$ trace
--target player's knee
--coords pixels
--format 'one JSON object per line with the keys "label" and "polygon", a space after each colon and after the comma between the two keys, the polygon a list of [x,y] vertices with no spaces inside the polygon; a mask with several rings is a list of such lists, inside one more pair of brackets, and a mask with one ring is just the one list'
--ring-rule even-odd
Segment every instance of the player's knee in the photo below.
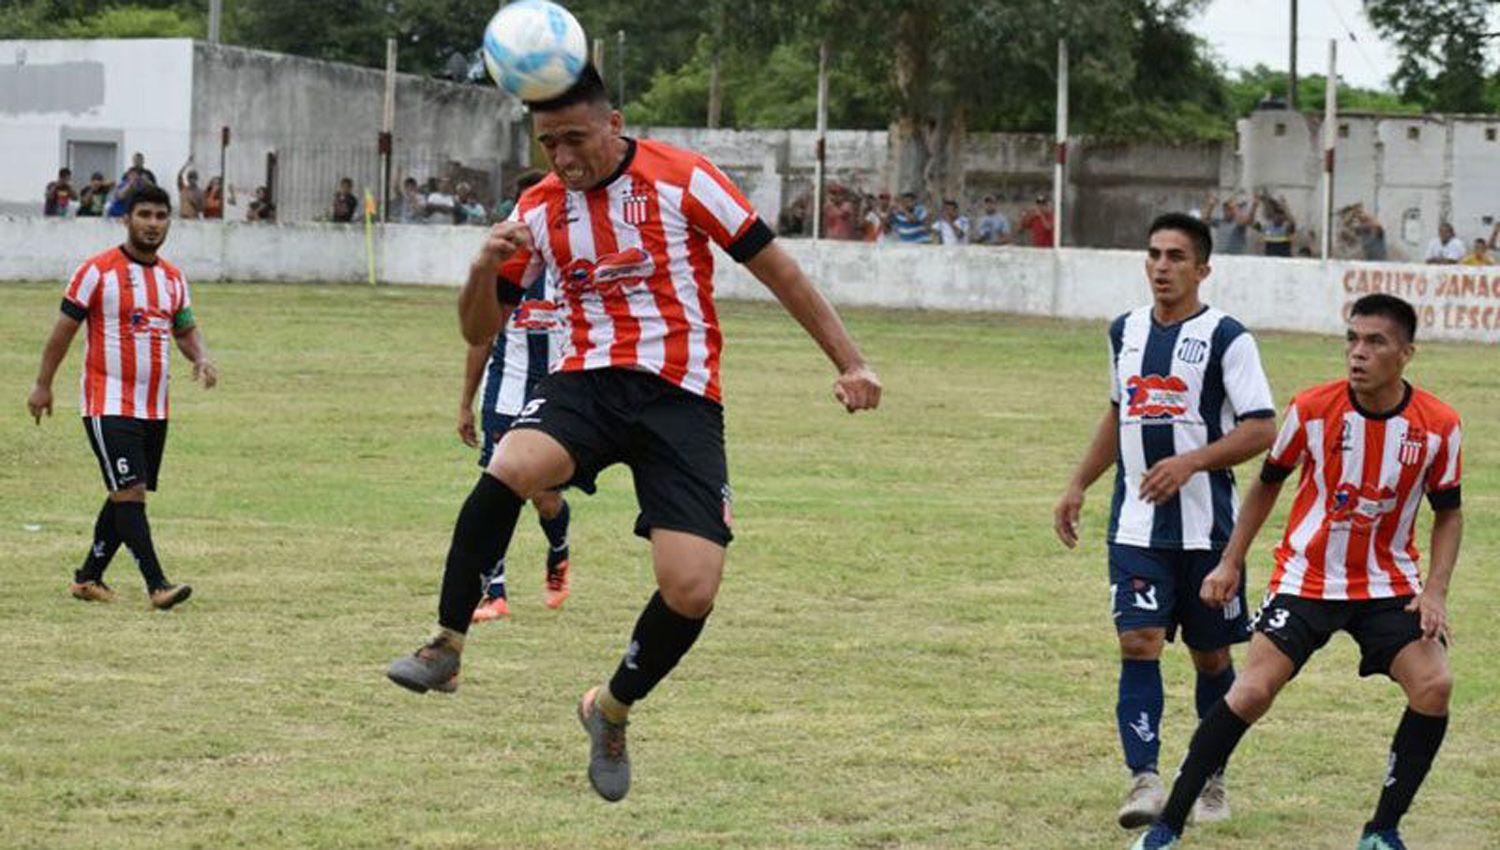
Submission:
{"label": "player's knee", "polygon": [[1192,651],[1191,655],[1196,670],[1200,673],[1210,676],[1216,676],[1222,673],[1231,666],[1232,661],[1230,650],[1226,647],[1215,650],[1207,651]]}
{"label": "player's knee", "polygon": [[124,502],[145,502],[147,490],[145,483],[141,483],[127,488],[112,492],[108,495],[110,500],[117,503]]}
{"label": "player's knee", "polygon": [[1257,677],[1241,675],[1235,682],[1226,698],[1230,706],[1242,720],[1252,723],[1268,711],[1275,699],[1276,689],[1269,683]]}
{"label": "player's knee", "polygon": [[523,500],[531,500],[544,491],[544,487],[538,483],[541,477],[525,465],[503,456],[496,456],[487,468],[488,473],[498,480]]}
{"label": "player's knee", "polygon": [[1441,714],[1447,712],[1453,687],[1453,678],[1451,672],[1444,670],[1438,670],[1424,677],[1418,682],[1411,695],[1411,702],[1414,708],[1426,714]]}
{"label": "player's knee", "polygon": [[706,581],[696,581],[662,586],[660,590],[663,600],[672,611],[684,617],[692,619],[699,619],[706,616],[712,610],[717,589],[716,585]]}
{"label": "player's knee", "polygon": [[1159,629],[1144,629],[1123,632],[1118,635],[1122,658],[1129,660],[1155,660],[1159,658],[1165,645],[1165,633]]}
{"label": "player's knee", "polygon": [[531,500],[539,515],[544,519],[554,519],[562,510],[562,496],[556,490],[544,489],[533,495]]}

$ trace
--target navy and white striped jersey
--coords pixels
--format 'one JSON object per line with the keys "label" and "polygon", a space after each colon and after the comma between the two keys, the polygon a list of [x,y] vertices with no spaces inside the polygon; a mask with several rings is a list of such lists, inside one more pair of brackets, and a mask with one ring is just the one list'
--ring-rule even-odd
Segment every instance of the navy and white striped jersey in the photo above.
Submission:
{"label": "navy and white striped jersey", "polygon": [[496,338],[487,364],[481,410],[486,415],[516,416],[530,398],[536,382],[548,373],[560,354],[565,341],[567,324],[565,308],[559,304],[553,277],[549,274],[536,277]]}
{"label": "navy and white striped jersey", "polygon": [[1191,550],[1217,549],[1227,545],[1237,510],[1232,469],[1195,473],[1172,500],[1156,507],[1140,497],[1140,484],[1147,470],[1164,458],[1198,449],[1222,437],[1244,418],[1274,418],[1274,404],[1253,337],[1238,320],[1210,306],[1180,323],[1164,326],[1155,322],[1150,305],[1118,317],[1108,330],[1111,353],[1111,401],[1118,406],[1120,447],[1108,542],[1139,547]]}

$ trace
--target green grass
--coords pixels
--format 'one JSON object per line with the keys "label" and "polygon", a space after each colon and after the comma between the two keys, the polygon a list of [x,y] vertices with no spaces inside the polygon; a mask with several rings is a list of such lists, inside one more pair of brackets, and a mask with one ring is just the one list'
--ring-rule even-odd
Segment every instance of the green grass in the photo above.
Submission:
{"label": "green grass", "polygon": [[[197,311],[224,373],[220,388],[203,393],[178,359],[171,442],[151,521],[169,576],[195,584],[194,600],[170,615],[147,612],[134,566],[123,553],[110,573],[123,603],[90,607],[67,598],[65,582],[86,548],[102,485],[75,414],[79,344],[58,377],[59,415],[35,428],[23,407],[59,287],[5,285],[0,292],[0,507],[0,848],[1114,848],[1128,841],[1112,820],[1125,784],[1112,717],[1117,663],[1101,545],[1108,486],[1093,489],[1081,551],[1065,552],[1050,533],[1050,509],[1106,402],[1102,324],[854,311],[847,318],[887,383],[885,406],[873,415],[848,416],[829,399],[830,369],[788,318],[769,306],[725,305],[729,449],[739,531],[719,605],[697,649],[638,711],[631,730],[636,786],[620,806],[599,802],[582,776],[585,742],[571,715],[577,694],[611,672],[651,584],[646,547],[629,533],[634,510],[627,471],[608,472],[597,497],[574,496],[574,596],[559,614],[540,605],[542,537],[527,513],[512,557],[513,620],[475,627],[458,695],[417,697],[387,684],[382,666],[428,633],[450,526],[477,468],[452,433],[462,358],[449,291],[209,284],[196,288]],[[1457,690],[1448,743],[1407,824],[1415,847],[1500,848],[1500,632],[1494,619],[1500,597],[1500,377],[1493,348],[1424,345],[1412,375],[1455,405],[1467,418],[1467,540],[1451,598]],[[1190,847],[1348,848],[1371,809],[1403,698],[1389,681],[1356,679],[1353,642],[1341,636],[1313,661],[1237,754],[1230,777],[1235,819],[1191,835]],[[1278,397],[1340,373],[1340,343],[1329,338],[1265,335],[1262,351]],[[1191,674],[1183,650],[1168,651],[1164,763],[1177,763],[1193,725]],[[1268,530],[1255,551],[1252,586],[1267,578]]]}

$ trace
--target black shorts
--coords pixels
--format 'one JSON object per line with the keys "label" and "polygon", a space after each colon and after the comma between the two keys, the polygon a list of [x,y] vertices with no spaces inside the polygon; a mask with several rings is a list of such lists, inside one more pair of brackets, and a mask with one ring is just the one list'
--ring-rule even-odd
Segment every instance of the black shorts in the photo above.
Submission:
{"label": "black shorts", "polygon": [[82,421],[92,449],[99,463],[105,485],[110,492],[123,491],[144,482],[148,491],[156,491],[168,430],[168,422],[164,419],[144,419],[116,416],[84,417]]}
{"label": "black shorts", "polygon": [[1324,646],[1336,631],[1347,631],[1361,649],[1360,676],[1389,674],[1389,669],[1397,654],[1409,644],[1422,638],[1419,613],[1405,611],[1413,596],[1363,600],[1319,600],[1284,594],[1269,595],[1254,618],[1252,628],[1268,637],[1293,663],[1298,673],[1312,655]]}
{"label": "black shorts", "polygon": [[550,374],[539,383],[531,399],[513,421],[512,429],[536,429],[554,438],[567,449],[576,464],[573,478],[565,483],[592,493],[596,476],[613,463],[624,463],[631,468],[640,512],[635,525],[635,533],[649,539],[652,529],[684,531],[725,546],[732,540],[730,498],[724,442],[723,411],[721,405],[677,387],[650,373],[614,368]]}

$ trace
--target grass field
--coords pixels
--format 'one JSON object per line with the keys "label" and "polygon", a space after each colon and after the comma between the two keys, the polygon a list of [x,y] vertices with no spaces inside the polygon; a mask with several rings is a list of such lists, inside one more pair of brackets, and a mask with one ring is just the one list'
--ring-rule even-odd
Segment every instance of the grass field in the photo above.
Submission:
{"label": "grass field", "polygon": [[[92,607],[68,599],[65,585],[86,548],[102,485],[75,414],[80,342],[58,376],[59,415],[35,428],[23,406],[60,291],[57,284],[0,287],[0,559],[0,848],[1120,848],[1129,837],[1112,822],[1125,782],[1112,715],[1117,666],[1102,557],[1108,485],[1092,490],[1081,551],[1065,552],[1050,533],[1050,509],[1106,402],[1103,324],[852,311],[846,317],[880,370],[888,392],[880,412],[850,418],[829,399],[830,370],[789,319],[770,306],[725,305],[729,450],[739,532],[719,606],[696,649],[635,715],[630,737],[637,780],[628,800],[612,807],[593,796],[582,771],[587,745],[571,714],[578,694],[611,672],[651,584],[645,546],[629,534],[634,508],[626,470],[610,471],[595,498],[574,496],[574,596],[560,613],[541,606],[542,538],[528,512],[512,560],[512,620],[474,628],[459,694],[418,697],[387,684],[382,667],[428,634],[451,521],[478,470],[453,433],[462,355],[448,290],[199,285],[196,309],[224,376],[210,394],[191,384],[179,358],[167,463],[150,515],[167,574],[198,589],[188,606],[166,615],[147,611],[134,565],[123,551],[109,575],[125,601]],[[1500,848],[1500,472],[1500,358],[1493,349],[1424,345],[1412,374],[1466,415],[1466,543],[1451,598],[1457,690],[1449,740],[1406,826],[1413,848]],[[1313,662],[1241,748],[1230,773],[1234,820],[1189,834],[1190,848],[1350,848],[1373,803],[1403,698],[1389,681],[1356,679],[1353,642],[1341,636]],[[1340,374],[1341,344],[1330,338],[1264,335],[1262,350],[1279,403],[1298,387]],[[1184,651],[1168,651],[1164,763],[1177,763],[1193,725],[1191,676]],[[1256,548],[1251,587],[1266,580],[1270,532]]]}

